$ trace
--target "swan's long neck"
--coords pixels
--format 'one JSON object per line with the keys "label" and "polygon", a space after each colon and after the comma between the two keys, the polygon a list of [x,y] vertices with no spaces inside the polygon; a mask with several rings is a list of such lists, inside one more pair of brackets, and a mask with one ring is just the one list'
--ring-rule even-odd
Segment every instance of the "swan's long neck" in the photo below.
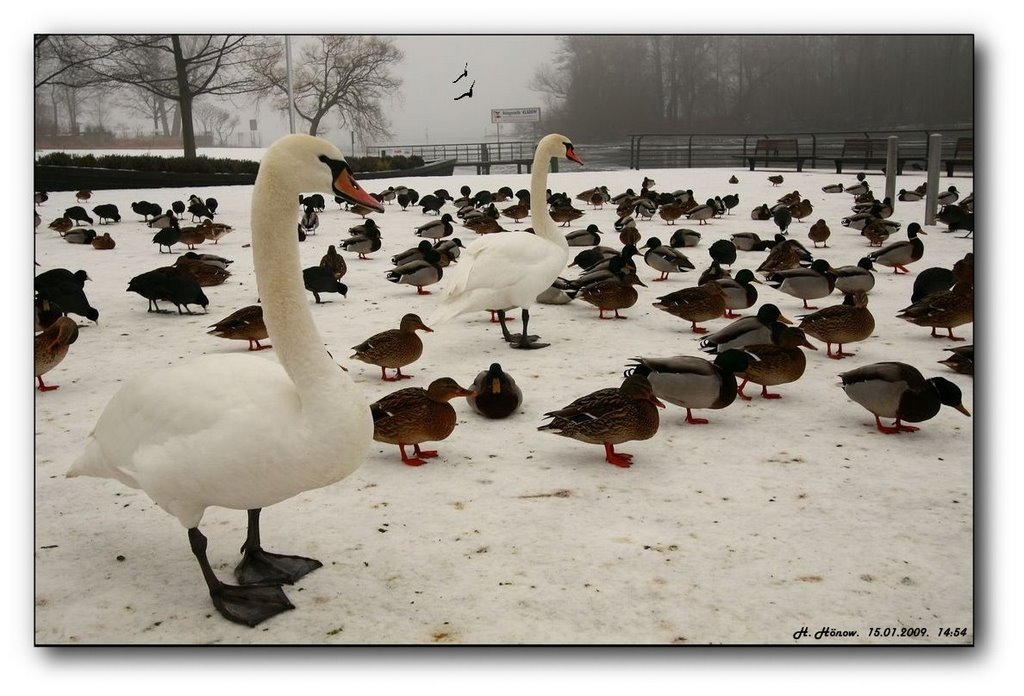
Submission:
{"label": "swan's long neck", "polygon": [[330,377],[344,374],[328,355],[310,312],[304,286],[296,231],[299,191],[288,184],[287,174],[275,173],[271,168],[261,168],[254,188],[251,211],[253,260],[259,296],[270,338],[280,363],[295,384],[304,402],[324,389]]}
{"label": "swan's long neck", "polygon": [[530,189],[530,211],[534,232],[539,236],[564,248],[568,255],[568,243],[563,234],[558,232],[554,221],[548,212],[547,199],[547,181],[551,154],[543,148],[538,148],[535,154],[532,169]]}

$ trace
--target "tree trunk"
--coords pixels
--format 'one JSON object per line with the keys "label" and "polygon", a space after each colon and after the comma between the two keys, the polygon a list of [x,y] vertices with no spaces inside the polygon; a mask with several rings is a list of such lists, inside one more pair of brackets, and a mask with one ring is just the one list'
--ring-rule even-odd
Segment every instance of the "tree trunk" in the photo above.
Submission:
{"label": "tree trunk", "polygon": [[193,96],[189,88],[187,77],[187,69],[181,47],[180,38],[177,34],[171,36],[179,95],[178,103],[181,119],[181,131],[184,158],[197,158],[197,151],[193,122],[192,105]]}

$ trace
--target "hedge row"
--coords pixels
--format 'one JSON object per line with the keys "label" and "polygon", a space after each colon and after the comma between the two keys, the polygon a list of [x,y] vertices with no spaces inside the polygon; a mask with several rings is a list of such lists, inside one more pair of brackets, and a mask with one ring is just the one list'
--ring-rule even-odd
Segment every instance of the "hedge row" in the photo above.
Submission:
{"label": "hedge row", "polygon": [[[188,173],[256,173],[259,165],[257,161],[200,156],[196,158],[168,157],[149,155],[72,155],[61,151],[40,156],[36,164],[45,165],[89,167],[143,171],[154,171]],[[395,156],[391,157],[349,157],[348,162],[355,172],[401,170],[422,166],[424,162],[420,156]]]}

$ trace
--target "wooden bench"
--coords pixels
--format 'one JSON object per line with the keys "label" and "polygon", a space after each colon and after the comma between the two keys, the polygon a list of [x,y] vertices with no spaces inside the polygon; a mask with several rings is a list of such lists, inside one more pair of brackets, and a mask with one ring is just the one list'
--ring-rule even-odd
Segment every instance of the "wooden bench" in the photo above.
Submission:
{"label": "wooden bench", "polygon": [[973,168],[973,137],[967,138],[958,138],[955,145],[953,157],[944,161],[948,177],[952,177],[956,165],[964,165]]}
{"label": "wooden bench", "polygon": [[[887,163],[887,139],[868,139],[845,139],[843,145],[840,156],[834,159],[837,174],[842,173],[844,163],[860,164],[865,170],[874,166],[884,169]],[[897,157],[897,173],[902,175],[905,164],[910,157]]]}
{"label": "wooden bench", "polygon": [[754,171],[756,160],[762,159],[766,168],[772,163],[782,162],[795,163],[797,172],[802,171],[803,162],[805,158],[800,156],[798,143],[797,139],[758,139],[752,155],[746,156],[750,171]]}

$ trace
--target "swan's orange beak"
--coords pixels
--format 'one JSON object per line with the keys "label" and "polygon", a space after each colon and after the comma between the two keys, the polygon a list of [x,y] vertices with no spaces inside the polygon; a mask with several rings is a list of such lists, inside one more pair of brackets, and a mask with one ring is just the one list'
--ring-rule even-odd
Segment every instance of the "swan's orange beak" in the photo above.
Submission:
{"label": "swan's orange beak", "polygon": [[380,213],[384,213],[384,208],[382,204],[367,192],[363,190],[347,168],[342,168],[338,173],[333,182],[333,187],[336,194],[351,203],[362,205]]}
{"label": "swan's orange beak", "polygon": [[582,166],[584,163],[575,152],[574,147],[570,144],[566,143],[566,157]]}

